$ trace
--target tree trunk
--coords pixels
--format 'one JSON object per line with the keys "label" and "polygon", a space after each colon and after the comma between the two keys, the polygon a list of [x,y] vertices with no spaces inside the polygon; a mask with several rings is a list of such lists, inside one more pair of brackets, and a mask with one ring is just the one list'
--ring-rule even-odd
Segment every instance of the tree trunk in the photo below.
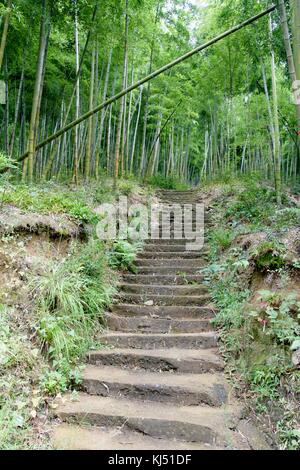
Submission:
{"label": "tree trunk", "polygon": [[272,41],[272,26],[271,15],[269,21],[269,26],[271,45],[271,58],[272,80],[273,109],[274,125],[274,165],[275,185],[276,195],[278,204],[281,204],[281,200],[282,196],[281,194],[282,190],[281,171],[280,138],[280,133],[278,111],[278,99],[277,90],[276,71],[275,56]]}
{"label": "tree trunk", "polygon": [[13,0],[8,0],[7,4],[7,8],[8,10],[6,15],[5,16],[3,29],[0,47],[0,71],[1,71],[3,60],[5,50],[7,39],[9,23],[11,13],[12,1]]}
{"label": "tree trunk", "polygon": [[[98,142],[99,147],[96,151],[95,170],[95,174],[97,180],[99,177],[100,154],[102,147],[102,139],[103,135],[104,125],[106,110],[104,107],[101,112],[100,124],[99,133],[99,144]],[[108,85],[109,81],[110,71],[112,59],[112,48],[109,54],[106,72],[104,87],[103,94],[103,101],[105,101],[107,97]]]}
{"label": "tree trunk", "polygon": [[17,100],[16,104],[15,113],[14,124],[12,134],[10,139],[9,154],[11,156],[13,156],[15,140],[15,138],[17,130],[18,121],[21,108],[22,98],[22,92],[24,83],[25,69],[25,65],[23,65],[20,81],[19,86]]}
{"label": "tree trunk", "polygon": [[[119,174],[120,152],[121,142],[121,138],[123,119],[123,115],[125,103],[125,97],[123,96],[121,100],[120,107],[118,122],[116,138],[115,157],[115,167],[114,178],[115,186]],[[122,85],[122,89],[126,88],[125,87],[127,76],[127,68],[128,46],[128,29],[129,25],[128,6],[128,0],[125,0],[125,34],[124,55],[123,76]]]}
{"label": "tree trunk", "polygon": [[[93,136],[93,132],[94,126],[93,127],[94,118],[95,117],[91,116],[88,121],[88,134],[86,151],[85,166],[85,179],[88,180],[90,176],[91,161],[92,157]],[[90,84],[89,110],[92,110],[94,105],[94,95],[95,75],[95,71],[96,49],[96,45],[94,44],[92,55],[91,73]]]}
{"label": "tree trunk", "polygon": [[[297,84],[297,78],[295,65],[290,38],[290,35],[287,18],[286,8],[284,0],[279,0],[278,2],[281,21],[282,28],[284,37],[284,42],[286,51],[288,66],[289,73],[292,84],[295,91],[298,89]],[[297,130],[300,140],[300,96],[296,96],[295,99],[296,112],[298,129]],[[298,44],[295,44],[296,49]],[[298,50],[297,52],[297,58],[298,56]]]}
{"label": "tree trunk", "polygon": [[[75,119],[78,119],[80,114],[80,91],[79,68],[80,67],[79,60],[79,48],[78,25],[78,17],[77,0],[74,0],[75,8],[75,49],[76,71],[76,75],[78,78],[76,82],[76,98],[75,115]],[[77,125],[74,130],[74,151],[73,174],[73,178],[76,184],[78,184],[79,157],[79,128]]]}
{"label": "tree trunk", "polygon": [[35,153],[36,132],[38,123],[37,122],[37,118],[39,111],[40,100],[42,91],[43,83],[44,67],[45,65],[47,49],[50,32],[50,20],[48,8],[48,0],[43,0],[42,13],[40,32],[39,53],[36,74],[33,98],[29,133],[28,142],[28,179],[31,184],[33,180],[33,161]]}

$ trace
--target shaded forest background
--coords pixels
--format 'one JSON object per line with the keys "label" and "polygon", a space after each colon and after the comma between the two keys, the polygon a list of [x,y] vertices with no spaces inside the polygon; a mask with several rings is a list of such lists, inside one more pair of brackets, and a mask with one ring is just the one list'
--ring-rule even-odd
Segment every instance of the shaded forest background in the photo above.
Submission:
{"label": "shaded forest background", "polygon": [[[272,181],[278,160],[284,181],[294,185],[298,183],[300,166],[295,106],[278,10],[273,14],[271,22],[267,16],[127,95],[39,151],[34,151],[36,143],[119,91],[173,59],[269,6],[268,1],[224,0],[211,0],[197,8],[194,2],[161,0],[104,0],[100,3],[84,0],[51,1],[10,0],[0,2],[0,12],[2,19],[1,74],[5,84],[5,104],[1,105],[1,120],[0,145],[4,155],[17,159],[28,150],[29,156],[18,170],[24,181],[37,181],[55,178],[60,180],[97,178],[101,175],[152,177],[159,175],[194,183],[221,175],[257,172]],[[300,62],[297,53],[299,2],[285,2],[293,41],[295,66],[300,77]],[[280,134],[276,141],[276,128]]]}

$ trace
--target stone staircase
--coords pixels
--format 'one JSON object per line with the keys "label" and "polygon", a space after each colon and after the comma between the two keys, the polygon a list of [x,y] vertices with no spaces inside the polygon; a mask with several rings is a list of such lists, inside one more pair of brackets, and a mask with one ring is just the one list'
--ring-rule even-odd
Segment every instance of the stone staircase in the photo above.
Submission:
{"label": "stone staircase", "polygon": [[[107,347],[89,353],[85,370],[82,390],[74,399],[72,395],[64,397],[57,410],[57,414],[62,423],[54,429],[53,440],[55,447],[63,449],[105,449],[114,450],[171,449],[175,450],[249,448],[247,442],[237,430],[242,408],[235,401],[223,373],[224,365],[218,353],[218,338],[211,325],[214,311],[203,277],[198,271],[205,263],[205,254],[185,251],[186,240],[150,240],[137,260],[138,274],[125,274],[122,282],[119,301],[107,316],[108,329],[99,340]],[[169,204],[200,202],[197,192],[161,191],[159,195],[162,202]]]}

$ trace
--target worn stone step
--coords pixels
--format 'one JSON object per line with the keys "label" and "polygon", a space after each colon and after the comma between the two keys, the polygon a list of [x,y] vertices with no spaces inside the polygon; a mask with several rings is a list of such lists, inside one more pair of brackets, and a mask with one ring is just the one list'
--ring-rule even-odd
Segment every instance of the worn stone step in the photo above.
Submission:
{"label": "worn stone step", "polygon": [[56,415],[66,422],[86,423],[95,426],[116,427],[120,426],[133,431],[137,431],[152,437],[167,439],[175,439],[186,442],[193,442],[223,445],[228,437],[229,432],[238,422],[241,412],[239,407],[226,405],[217,408],[198,406],[177,406],[158,403],[154,406],[151,401],[138,401],[95,396],[79,393],[75,401],[72,394],[67,395],[55,411]]}
{"label": "worn stone step", "polygon": [[153,274],[145,275],[124,274],[123,278],[126,283],[136,284],[151,285],[195,285],[199,284],[204,281],[204,276],[199,274],[200,275],[181,275],[183,276],[177,275],[157,275]]}
{"label": "worn stone step", "polygon": [[105,366],[107,365],[129,369],[138,369],[157,372],[163,371],[164,372],[179,373],[200,374],[224,370],[224,361],[219,357],[214,349],[200,349],[198,350],[174,348],[170,349],[157,349],[153,350],[135,349],[115,349],[102,349],[98,351],[90,351],[87,356],[88,363],[100,366]]}
{"label": "worn stone step", "polygon": [[99,336],[99,341],[103,344],[109,346],[142,349],[172,348],[191,349],[213,348],[217,347],[218,339],[217,334],[213,332],[207,332],[203,333],[159,334],[110,333]]}
{"label": "worn stone step", "polygon": [[190,267],[192,266],[186,266],[185,263],[181,263],[181,267],[176,264],[176,266],[141,266],[137,267],[137,273],[140,274],[151,274],[155,276],[156,275],[178,275],[183,276],[186,274],[191,274],[195,275],[198,274],[201,268],[202,267],[197,266]]}
{"label": "worn stone step", "polygon": [[149,267],[153,268],[160,267],[168,268],[166,267],[181,269],[183,272],[185,268],[190,268],[194,267],[199,269],[205,265],[204,261],[195,257],[194,259],[185,260],[178,258],[168,259],[164,260],[156,259],[148,259],[150,260],[145,259],[137,258],[135,262],[136,266],[144,268],[145,267]]}
{"label": "worn stone step", "polygon": [[118,297],[125,303],[130,303],[137,304],[142,303],[147,305],[150,301],[152,305],[187,306],[191,305],[200,306],[207,304],[211,301],[211,297],[209,294],[195,295],[159,295],[143,292],[145,293],[140,294],[121,292],[119,292]]}
{"label": "worn stone step", "polygon": [[154,318],[179,319],[193,319],[191,318],[200,319],[212,319],[215,315],[215,311],[213,307],[205,306],[153,306],[129,304],[120,303],[112,306],[111,309],[112,313],[121,316],[131,317],[138,316]]}
{"label": "worn stone step", "polygon": [[186,259],[199,259],[203,258],[203,253],[201,252],[193,251],[195,252],[182,251],[180,252],[147,252],[139,253],[138,255],[139,259],[174,259],[174,258],[187,260]]}
{"label": "worn stone step", "polygon": [[107,314],[105,319],[106,325],[110,330],[131,333],[137,332],[144,333],[196,333],[208,331],[211,331],[211,320],[207,319],[190,319],[186,320],[178,319],[155,318],[138,316],[130,317],[119,316],[112,314]]}
{"label": "worn stone step", "polygon": [[159,402],[172,403],[180,405],[208,405],[213,407],[217,407],[226,403],[228,398],[228,391],[223,379],[219,375],[213,374],[186,374],[182,375],[166,373],[159,373],[130,370],[118,369],[109,366],[101,367],[90,365],[85,368],[83,375],[82,387],[85,392],[91,395],[96,395],[106,397],[119,397],[137,400],[145,400]]}
{"label": "worn stone step", "polygon": [[169,295],[173,296],[182,295],[190,295],[188,296],[201,295],[208,293],[208,287],[204,285],[168,285],[170,286],[162,285],[155,285],[157,284],[150,285],[146,285],[126,283],[121,283],[120,287],[123,292],[143,295],[147,294],[152,295]]}
{"label": "worn stone step", "polygon": [[52,441],[53,445],[56,450],[110,450],[122,451],[133,450],[131,451],[142,450],[199,450],[203,451],[208,450],[220,450],[222,449],[208,444],[185,443],[180,441],[159,439],[150,437],[139,432],[130,431],[127,429],[110,427],[112,428],[88,426],[80,426],[63,423],[55,427],[52,434]]}
{"label": "worn stone step", "polygon": [[158,245],[168,245],[166,246],[173,245],[181,245],[185,246],[187,242],[187,240],[183,239],[176,240],[172,239],[169,239],[165,240],[160,237],[161,238],[149,238],[147,241],[146,239],[145,248],[147,248],[147,246],[152,246],[153,244]]}
{"label": "worn stone step", "polygon": [[[195,252],[188,252],[186,249],[185,243],[168,243],[168,240],[166,240],[166,244],[152,243],[146,243],[144,246],[144,252],[166,253],[170,252],[175,253],[179,253],[184,252],[193,253]],[[201,251],[201,255],[206,255],[210,252],[205,248],[204,247]]]}

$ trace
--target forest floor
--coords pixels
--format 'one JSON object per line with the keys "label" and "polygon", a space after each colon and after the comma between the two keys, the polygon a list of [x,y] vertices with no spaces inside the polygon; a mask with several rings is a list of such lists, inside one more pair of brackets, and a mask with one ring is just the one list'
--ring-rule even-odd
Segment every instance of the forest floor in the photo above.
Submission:
{"label": "forest floor", "polygon": [[[55,399],[68,390],[75,390],[80,384],[85,353],[92,347],[97,347],[97,335],[100,331],[104,313],[113,300],[117,289],[119,273],[132,268],[139,245],[120,240],[106,246],[91,235],[98,218],[93,210],[103,202],[116,200],[119,194],[126,195],[134,202],[146,202],[154,193],[131,181],[122,181],[116,192],[109,183],[86,188],[52,184],[28,188],[23,185],[11,185],[2,189],[0,193],[0,402],[0,449],[49,448],[51,427],[49,419],[56,407]],[[274,192],[267,186],[251,179],[241,182],[223,183],[207,186],[200,191],[206,199],[212,222],[207,235],[210,250],[208,264],[202,271],[216,307],[215,327],[220,332],[222,353],[225,359],[228,379],[234,386],[237,394],[268,438],[278,448],[300,449],[300,423],[299,410],[300,388],[300,291],[299,287],[300,267],[300,212],[298,196],[286,193],[281,208],[276,207]]]}

